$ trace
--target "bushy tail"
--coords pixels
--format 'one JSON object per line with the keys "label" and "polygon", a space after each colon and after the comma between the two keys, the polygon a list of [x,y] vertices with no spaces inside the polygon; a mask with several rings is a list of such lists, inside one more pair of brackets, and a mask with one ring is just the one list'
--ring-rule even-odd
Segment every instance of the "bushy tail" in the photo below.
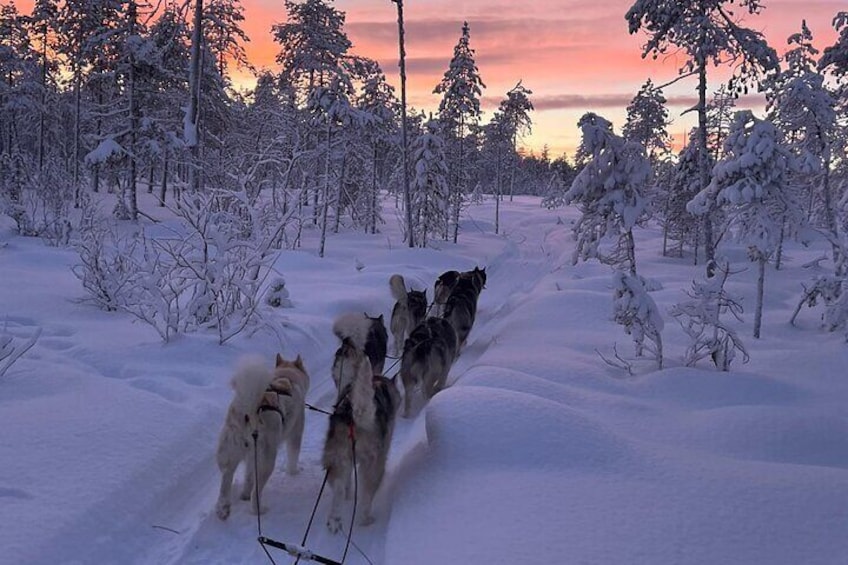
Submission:
{"label": "bushy tail", "polygon": [[262,358],[255,356],[251,356],[240,359],[236,371],[231,381],[231,386],[235,392],[232,404],[240,413],[251,414],[257,409],[264,393],[273,379],[273,372]]}
{"label": "bushy tail", "polygon": [[371,324],[371,320],[362,313],[348,313],[340,316],[334,321],[333,328],[333,332],[342,342],[346,338],[350,340],[359,350],[364,350],[368,334]]}
{"label": "bushy tail", "polygon": [[375,409],[374,398],[373,377],[371,365],[367,356],[361,351],[357,351],[356,372],[350,394],[350,398],[354,423],[358,426],[372,427],[375,423]]}
{"label": "bushy tail", "polygon": [[390,277],[389,283],[392,295],[395,300],[399,302],[406,303],[407,299],[407,291],[404,278],[400,274],[395,274]]}

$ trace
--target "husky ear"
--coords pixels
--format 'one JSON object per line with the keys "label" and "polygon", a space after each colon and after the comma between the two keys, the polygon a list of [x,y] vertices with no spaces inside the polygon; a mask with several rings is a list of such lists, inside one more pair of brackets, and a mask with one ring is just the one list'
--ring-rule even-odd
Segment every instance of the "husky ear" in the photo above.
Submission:
{"label": "husky ear", "polygon": [[381,313],[377,319],[378,320],[381,322],[384,320],[384,317],[382,313]]}
{"label": "husky ear", "polygon": [[280,354],[278,352],[276,355],[276,360],[275,362],[277,367],[278,367],[284,364],[284,360]]}
{"label": "husky ear", "polygon": [[294,362],[295,366],[302,370],[306,370],[305,369],[302,358],[300,354],[298,354]]}

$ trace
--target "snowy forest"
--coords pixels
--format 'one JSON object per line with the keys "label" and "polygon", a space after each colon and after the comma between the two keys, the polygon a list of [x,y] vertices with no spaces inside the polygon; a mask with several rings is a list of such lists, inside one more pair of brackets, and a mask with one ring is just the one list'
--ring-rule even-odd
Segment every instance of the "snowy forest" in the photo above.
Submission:
{"label": "snowy forest", "polygon": [[[804,20],[778,45],[757,28],[766,0],[629,0],[613,24],[638,41],[640,58],[674,61],[667,75],[648,77],[630,99],[623,124],[592,110],[579,117],[580,144],[571,155],[529,148],[528,135],[538,123],[532,81],[516,73],[507,91],[491,93],[476,60],[474,19],[457,17],[440,80],[429,86],[434,108],[414,108],[407,91],[408,24],[402,0],[384,0],[398,64],[390,69],[357,52],[345,29],[347,15],[330,0],[285,0],[267,27],[278,49],[274,69],[255,68],[247,55],[244,4],[238,0],[35,0],[31,11],[0,0],[0,429],[0,563],[258,563],[270,557],[256,532],[284,539],[350,564],[593,563],[832,565],[843,563],[848,485],[848,380],[848,11],[834,12],[826,46]],[[443,274],[464,281],[469,318],[421,412],[379,422],[388,438],[371,522],[354,526],[354,517],[328,532],[322,478],[328,413],[342,404],[333,353],[342,338],[332,321],[351,312],[393,327],[386,382],[405,353],[393,310],[416,293],[430,312]],[[268,510],[259,520],[241,500],[216,516],[215,499],[221,476],[213,448],[233,394],[229,385],[236,359],[256,353],[296,360],[309,388],[301,457],[266,477]],[[692,105],[676,116],[666,96],[687,88]],[[254,77],[246,87],[236,71]]]}
{"label": "snowy forest", "polygon": [[[630,33],[645,37],[643,57],[657,57],[673,51],[686,56],[677,81],[695,77],[697,123],[679,152],[672,146],[663,88],[649,79],[633,97],[619,134],[606,118],[589,112],[579,122],[584,137],[575,155],[555,157],[524,151],[520,139],[532,126],[532,93],[519,79],[484,124],[479,102],[485,85],[475,62],[469,22],[463,24],[444,78],[432,89],[441,98],[436,115],[407,107],[404,91],[399,98],[377,62],[356,54],[345,32],[345,14],[326,0],[285,1],[285,19],[270,30],[279,47],[277,71],[253,70],[244,52],[243,9],[236,0],[156,4],[116,0],[37,1],[31,13],[20,13],[12,2],[0,11],[0,205],[21,235],[41,237],[53,245],[73,245],[82,256],[78,274],[95,301],[107,309],[124,309],[155,326],[165,341],[173,333],[234,317],[239,328],[254,310],[256,287],[274,250],[299,248],[303,227],[321,229],[319,256],[324,254],[327,233],[351,228],[375,234],[386,221],[380,194],[393,194],[408,245],[426,247],[431,240],[459,241],[460,214],[469,204],[493,197],[496,203],[519,194],[541,196],[549,209],[572,203],[580,208],[575,259],[598,258],[622,270],[626,277],[638,277],[632,230],[651,221],[663,226],[663,253],[692,257],[714,275],[716,249],[723,240],[744,241],[762,272],[768,261],[780,268],[783,241],[816,230],[831,242],[834,271],[812,282],[806,300],[828,302],[828,327],[843,327],[846,315],[839,303],[846,274],[846,108],[848,104],[848,12],[839,12],[832,21],[839,40],[819,52],[804,21],[781,56],[746,22],[764,7],[758,0],[678,3],[638,0],[625,15]],[[138,206],[140,190],[154,195],[159,206],[172,208],[195,237],[164,246],[140,232],[127,239],[106,219],[134,221],[150,214]],[[738,95],[753,91],[766,96],[763,116],[737,106]],[[230,76],[232,68],[248,68],[256,74],[255,88],[237,92]],[[155,274],[160,287],[142,289],[127,282],[143,272]],[[716,70],[731,78],[710,94],[707,80]],[[115,194],[113,210],[100,211],[98,193]],[[206,263],[188,274],[182,266],[199,252]],[[226,277],[214,276],[208,263],[210,247]],[[404,55],[402,5],[398,2],[400,51]],[[144,262],[134,261],[134,248],[152,248]],[[182,288],[162,288],[163,281],[184,280]],[[611,236],[614,249],[600,248]]]}

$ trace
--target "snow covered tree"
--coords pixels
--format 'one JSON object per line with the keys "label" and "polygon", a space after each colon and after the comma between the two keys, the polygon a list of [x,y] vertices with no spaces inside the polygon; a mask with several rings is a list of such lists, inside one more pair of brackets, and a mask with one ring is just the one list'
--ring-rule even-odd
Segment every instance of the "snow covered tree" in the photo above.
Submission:
{"label": "snow covered tree", "polygon": [[[767,44],[760,33],[739,25],[734,12],[737,6],[746,14],[758,14],[762,8],[762,0],[636,0],[625,16],[631,35],[644,28],[649,37],[642,51],[643,58],[651,54],[655,59],[673,50],[681,49],[687,59],[680,71],[681,75],[698,74],[698,98],[697,111],[700,149],[699,180],[702,191],[709,183],[709,164],[707,160],[707,67],[731,64],[735,68],[731,84],[734,90],[747,91],[747,84],[760,78],[762,74],[777,67],[777,55]],[[704,224],[704,240],[708,270],[714,266],[714,240],[711,214],[706,212],[703,216]]]}
{"label": "snow covered tree", "polygon": [[785,225],[796,230],[803,220],[800,204],[789,189],[789,176],[800,168],[796,159],[783,144],[779,131],[769,122],[755,118],[750,111],[740,111],[736,115],[732,129],[725,145],[725,158],[714,166],[712,182],[691,201],[688,208],[693,214],[708,214],[713,203],[726,208],[731,233],[736,240],[748,245],[749,257],[758,264],[759,271],[754,329],[754,338],[760,338],[764,290],[765,267],[770,257],[777,251]]}
{"label": "snow covered tree", "polygon": [[717,267],[717,274],[700,281],[693,281],[691,290],[686,291],[689,299],[672,306],[670,313],[678,322],[690,340],[684,356],[685,366],[694,366],[701,360],[709,356],[718,370],[728,371],[732,362],[736,357],[737,352],[743,354],[743,363],[750,359],[747,351],[737,332],[720,318],[729,312],[737,321],[741,322],[742,308],[739,299],[725,290],[725,285],[731,273],[728,262],[724,261]]}
{"label": "snow covered tree", "polygon": [[625,331],[633,339],[637,357],[643,356],[646,349],[656,360],[659,371],[663,368],[663,356],[662,333],[664,326],[664,321],[655,302],[648,293],[645,280],[634,272],[626,272],[617,268],[613,275],[613,320],[624,327]]}
{"label": "snow covered tree", "polygon": [[824,76],[816,70],[815,57],[819,52],[812,44],[813,36],[803,21],[801,31],[789,37],[788,41],[790,48],[783,57],[786,67],[769,79],[766,93],[768,116],[783,133],[791,150],[805,166],[805,170],[796,176],[795,182],[800,189],[807,191],[807,214],[809,219],[813,220],[814,211],[819,211],[819,224],[826,228],[832,237],[836,237],[836,224],[830,178],[833,158],[832,153],[833,138],[836,134],[836,121],[835,100],[824,83]]}
{"label": "snow covered tree", "polygon": [[[707,142],[710,156],[713,163],[723,157],[724,143],[732,124],[735,111],[737,94],[731,91],[726,84],[722,84],[713,94],[707,105],[706,119],[707,127]],[[712,162],[709,167],[712,168]]]}
{"label": "snow covered tree", "polygon": [[[625,327],[625,331],[633,337],[637,354],[641,356],[648,340],[652,345],[648,348],[656,356],[658,367],[662,368],[662,319],[654,302],[647,293],[644,279],[637,274],[633,228],[648,217],[648,201],[641,193],[651,175],[651,168],[642,146],[615,135],[610,122],[594,113],[585,113],[578,123],[582,133],[581,146],[586,154],[586,162],[563,197],[566,203],[577,205],[582,214],[574,229],[577,241],[572,262],[595,258],[615,268],[613,283],[614,294],[613,309],[615,321]],[[603,239],[611,235],[618,236],[616,245],[612,253],[604,254],[599,250]]]}
{"label": "snow covered tree", "polygon": [[413,142],[410,148],[410,156],[414,171],[411,187],[411,193],[418,231],[415,238],[420,247],[427,247],[428,235],[436,233],[445,233],[449,198],[448,172],[445,142],[442,136],[441,124],[432,118],[425,123],[425,129]]}
{"label": "snow covered tree", "polygon": [[454,49],[454,55],[442,79],[432,92],[442,95],[439,108],[439,120],[450,145],[455,145],[457,150],[456,162],[449,156],[450,182],[450,219],[453,229],[453,242],[457,243],[459,224],[459,216],[468,183],[467,167],[465,162],[466,136],[466,127],[473,127],[477,125],[480,115],[480,97],[485,86],[481,79],[474,57],[474,51],[470,46],[470,32],[468,22],[464,22],[460,38]]}
{"label": "snow covered tree", "polygon": [[[186,72],[186,61],[190,60],[189,44],[190,28],[175,4],[169,4],[150,27],[149,37],[153,47],[156,63],[144,78],[146,91],[151,94],[146,110],[146,116],[149,126],[155,129],[156,140],[151,146],[151,152],[160,160],[159,201],[160,206],[164,206],[168,188],[171,187],[175,198],[179,198],[180,182],[175,182],[171,172],[177,172],[177,162],[185,147],[183,136],[183,108],[189,96],[189,78]],[[155,166],[151,161],[151,167]]]}
{"label": "snow covered tree", "polygon": [[845,79],[848,75],[848,11],[839,11],[833,20],[833,27],[840,34],[834,44],[825,48],[818,64],[820,70],[831,73],[839,79]]}
{"label": "snow covered tree", "polygon": [[[664,241],[663,248],[665,253],[668,240],[676,241],[678,245],[678,253],[681,257],[684,245],[691,245],[696,265],[698,254],[698,241],[699,233],[698,218],[687,210],[687,203],[698,194],[700,187],[698,174],[700,160],[699,156],[700,146],[697,135],[691,135],[686,146],[682,149],[667,181],[665,199],[661,209]],[[707,161],[713,166],[712,156]]]}
{"label": "snow covered tree", "polygon": [[239,0],[209,0],[204,15],[205,22],[204,31],[205,39],[210,51],[215,58],[218,74],[226,80],[228,75],[226,66],[229,60],[238,66],[252,69],[242,44],[251,41],[241,27],[244,17],[243,10]]}
{"label": "snow covered tree", "polygon": [[[335,131],[347,126],[363,117],[351,104],[351,98],[353,94],[353,87],[348,76],[344,74],[336,74],[327,86],[320,86],[313,91],[309,101],[309,108],[313,115],[325,126],[325,166],[322,199],[321,238],[319,252],[319,256],[323,258],[325,249],[328,211],[330,204],[330,188],[333,165],[333,140]],[[334,199],[336,206],[336,215],[340,214],[341,194],[341,174],[339,186]]]}
{"label": "snow covered tree", "polygon": [[26,25],[26,17],[19,13],[14,4],[0,5],[0,111],[0,154],[10,156],[15,153],[20,153],[21,148],[17,138],[23,124],[19,123],[22,110],[27,104],[27,94],[23,88],[24,82],[33,78],[35,54]]}
{"label": "snow covered tree", "polygon": [[529,97],[533,92],[524,86],[520,82],[507,93],[507,98],[501,102],[499,108],[503,116],[506,131],[511,138],[512,151],[510,157],[511,166],[510,185],[510,201],[513,197],[515,172],[517,165],[517,143],[520,137],[531,131],[532,120],[529,113],[535,109]]}
{"label": "snow covered tree", "polygon": [[40,71],[38,112],[39,116],[38,131],[38,172],[43,170],[48,143],[47,138],[48,126],[47,122],[50,111],[49,97],[56,90],[55,79],[59,66],[55,54],[57,39],[55,31],[58,15],[58,8],[56,0],[36,0],[27,22],[34,48],[38,55]]}
{"label": "snow covered tree", "polygon": [[363,133],[371,149],[370,186],[367,200],[365,226],[370,233],[376,233],[377,224],[381,221],[378,196],[380,188],[385,185],[390,155],[390,149],[394,142],[399,106],[393,87],[389,85],[383,72],[376,64],[373,70],[365,79],[356,100],[356,107],[372,117],[367,122]]}
{"label": "snow covered tree", "polygon": [[310,96],[314,88],[328,84],[343,66],[343,61],[352,45],[344,31],[345,13],[331,6],[331,0],[306,0],[302,2],[286,0],[285,5],[288,21],[272,25],[274,40],[280,45],[281,49],[277,56],[277,61],[281,66],[280,80],[300,89],[304,100]]}
{"label": "snow covered tree", "polygon": [[[632,230],[639,223],[648,217],[648,202],[640,192],[651,175],[651,168],[641,145],[627,141],[613,133],[611,122],[593,113],[585,113],[577,123],[582,132],[582,146],[587,153],[588,160],[571,185],[564,198],[567,204],[577,204],[582,214],[574,229],[577,239],[573,262],[597,258],[605,263],[624,268],[632,274],[636,273],[635,247]],[[615,251],[609,255],[601,254],[599,247],[603,239],[611,234],[619,237]]]}
{"label": "snow covered tree", "polygon": [[653,163],[660,156],[669,150],[671,141],[667,128],[670,123],[666,106],[666,100],[661,89],[654,86],[653,82],[649,79],[640,89],[627,108],[627,115],[626,122],[622,130],[622,135],[626,140],[638,143],[644,147],[646,153]]}

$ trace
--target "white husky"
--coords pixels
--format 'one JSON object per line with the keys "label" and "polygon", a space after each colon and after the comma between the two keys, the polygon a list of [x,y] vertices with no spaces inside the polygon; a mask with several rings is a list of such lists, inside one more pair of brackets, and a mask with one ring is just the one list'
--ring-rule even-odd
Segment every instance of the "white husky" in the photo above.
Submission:
{"label": "white husky", "polygon": [[216,506],[216,513],[221,520],[227,519],[231,510],[231,490],[235,471],[242,461],[246,462],[245,478],[241,495],[242,500],[251,500],[251,512],[265,512],[265,506],[260,507],[258,498],[274,469],[279,445],[285,441],[287,445],[287,473],[296,475],[304,427],[305,396],[309,388],[309,378],[299,354],[293,362],[285,360],[278,353],[274,369],[268,368],[260,358],[249,358],[242,360],[231,382],[234,393],[217,445],[217,462],[222,475],[219,496]]}

